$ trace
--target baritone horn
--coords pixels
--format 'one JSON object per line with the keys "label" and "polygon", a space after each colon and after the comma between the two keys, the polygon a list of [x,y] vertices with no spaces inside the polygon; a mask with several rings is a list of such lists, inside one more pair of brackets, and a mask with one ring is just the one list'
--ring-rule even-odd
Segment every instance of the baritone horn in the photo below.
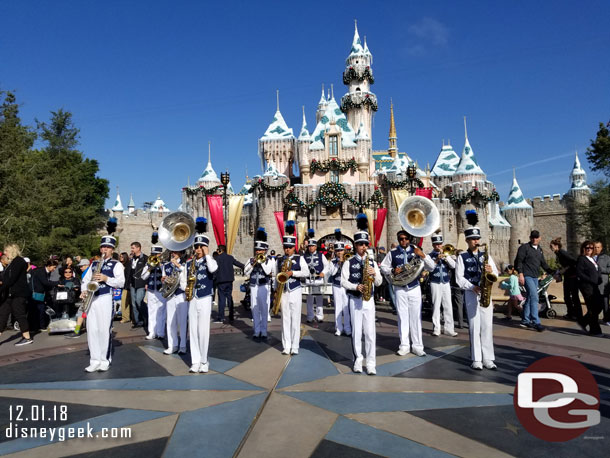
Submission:
{"label": "baritone horn", "polygon": [[163,219],[158,229],[159,241],[168,251],[181,251],[190,247],[194,241],[195,233],[195,223],[193,217],[184,212],[178,211],[169,214]]}
{"label": "baritone horn", "polygon": [[455,254],[456,250],[456,249],[453,245],[449,244],[447,244],[443,246],[442,254],[445,256],[452,256]]}
{"label": "baritone horn", "polygon": [[416,237],[425,237],[430,235],[436,231],[440,225],[440,214],[438,209],[430,199],[422,196],[410,196],[403,201],[398,210],[399,221],[404,230]]}

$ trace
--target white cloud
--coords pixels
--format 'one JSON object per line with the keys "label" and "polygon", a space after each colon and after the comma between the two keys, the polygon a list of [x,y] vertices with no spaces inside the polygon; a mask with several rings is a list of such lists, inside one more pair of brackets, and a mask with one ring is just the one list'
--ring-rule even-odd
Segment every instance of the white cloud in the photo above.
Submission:
{"label": "white cloud", "polygon": [[409,26],[407,29],[409,36],[409,41],[408,50],[410,54],[417,55],[424,55],[431,47],[443,47],[447,46],[449,39],[449,28],[437,20],[429,17],[425,17],[418,22]]}

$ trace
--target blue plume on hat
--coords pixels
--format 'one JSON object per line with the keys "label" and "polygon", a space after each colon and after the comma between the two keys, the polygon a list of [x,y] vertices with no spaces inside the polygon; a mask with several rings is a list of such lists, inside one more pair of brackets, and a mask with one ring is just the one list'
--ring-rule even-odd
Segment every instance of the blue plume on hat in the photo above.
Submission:
{"label": "blue plume on hat", "polygon": [[340,228],[336,228],[334,232],[336,240],[340,240],[340,239],[342,236],[341,230]]}
{"label": "blue plume on hat", "polygon": [[469,225],[474,226],[478,223],[479,219],[476,210],[467,210],[465,213],[466,219]]}
{"label": "blue plume on hat", "polygon": [[115,232],[117,227],[117,222],[118,224],[117,218],[113,217],[110,217],[107,222],[106,227],[108,234],[111,234]]}
{"label": "blue plume on hat", "polygon": [[311,238],[315,237],[315,232],[313,228],[309,228],[308,231],[308,237]]}
{"label": "blue plume on hat", "polygon": [[295,232],[295,222],[294,220],[290,220],[288,221],[287,221],[285,226],[285,230],[288,235],[293,235]]}
{"label": "blue plume on hat", "polygon": [[359,213],[356,217],[357,228],[360,230],[365,231],[368,229],[368,220],[367,216],[363,213]]}
{"label": "blue plume on hat", "polygon": [[205,233],[207,230],[207,219],[204,217],[197,217],[196,220],[195,225],[195,229],[197,233]]}
{"label": "blue plume on hat", "polygon": [[267,234],[264,228],[263,227],[259,227],[256,231],[255,236],[255,240],[258,241],[267,241]]}
{"label": "blue plume on hat", "polygon": [[158,243],[159,237],[157,230],[152,233],[151,239],[151,243],[154,245]]}

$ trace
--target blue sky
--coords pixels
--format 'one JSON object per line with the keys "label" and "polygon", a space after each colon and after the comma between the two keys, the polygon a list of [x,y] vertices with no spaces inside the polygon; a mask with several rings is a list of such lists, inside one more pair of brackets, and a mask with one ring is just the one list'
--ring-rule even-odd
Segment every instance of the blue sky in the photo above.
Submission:
{"label": "blue sky", "polygon": [[[172,210],[177,209],[187,177],[194,183],[206,166],[208,141],[212,142],[212,163],[218,174],[228,168],[235,189],[244,184],[246,168],[250,176],[261,172],[256,143],[272,119],[276,103],[276,89],[280,89],[280,109],[289,126],[299,132],[304,104],[311,132],[322,83],[329,87],[333,83],[337,100],[347,91],[341,79],[353,36],[354,18],[371,51],[376,82],[372,87],[380,103],[374,119],[373,149],[387,149],[390,98],[394,101],[399,147],[422,165],[433,163],[445,138],[461,153],[463,145],[463,115],[467,116],[469,139],[479,163],[506,200],[514,168],[526,197],[565,192],[576,148],[585,166],[585,150],[601,122],[609,119],[610,62],[608,58],[610,1],[483,2],[475,1],[398,2],[382,1],[289,2],[117,1],[0,1],[0,88],[16,91],[24,123],[48,119],[50,111],[62,108],[73,112],[75,124],[81,129],[81,151],[100,162],[100,175],[111,180],[110,206],[119,185],[124,205],[132,192],[137,206],[160,195]],[[589,183],[597,177],[589,172]]]}

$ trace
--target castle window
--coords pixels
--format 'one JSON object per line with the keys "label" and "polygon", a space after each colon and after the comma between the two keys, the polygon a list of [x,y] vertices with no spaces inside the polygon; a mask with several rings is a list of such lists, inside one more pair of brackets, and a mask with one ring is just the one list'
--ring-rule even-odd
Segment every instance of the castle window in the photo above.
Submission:
{"label": "castle window", "polygon": [[339,171],[337,170],[330,170],[330,182],[333,183],[339,183]]}
{"label": "castle window", "polygon": [[361,90],[358,86],[356,89],[356,92],[360,92]]}
{"label": "castle window", "polygon": [[334,135],[333,136],[329,136],[329,156],[332,157],[337,157],[338,155],[338,136]]}

